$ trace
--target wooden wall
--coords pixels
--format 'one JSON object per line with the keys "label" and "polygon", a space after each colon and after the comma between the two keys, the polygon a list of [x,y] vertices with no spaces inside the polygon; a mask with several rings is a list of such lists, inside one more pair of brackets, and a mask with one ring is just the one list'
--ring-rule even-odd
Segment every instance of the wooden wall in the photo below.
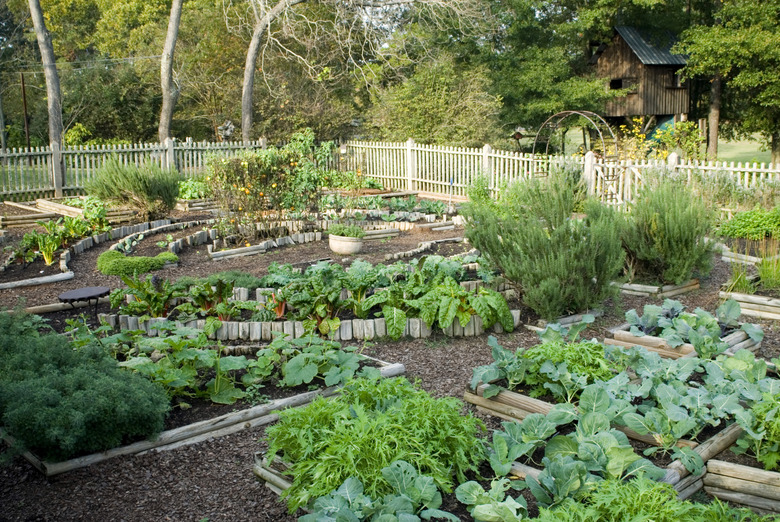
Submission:
{"label": "wooden wall", "polygon": [[683,114],[689,112],[689,95],[686,87],[674,87],[673,82],[673,75],[681,66],[644,65],[620,36],[616,35],[611,45],[605,49],[596,63],[596,71],[598,76],[605,79],[609,89],[609,81],[613,79],[636,79],[636,92],[624,97],[606,102],[604,115],[613,117],[630,116]]}

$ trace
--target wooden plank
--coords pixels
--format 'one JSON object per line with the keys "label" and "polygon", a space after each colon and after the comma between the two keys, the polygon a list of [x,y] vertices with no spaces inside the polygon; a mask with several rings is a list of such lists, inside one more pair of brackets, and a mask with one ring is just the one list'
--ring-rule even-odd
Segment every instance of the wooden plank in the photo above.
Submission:
{"label": "wooden plank", "polygon": [[77,208],[44,199],[36,199],[36,205],[40,208],[52,212],[56,212],[56,213],[71,217],[81,217],[83,214],[83,209]]}
{"label": "wooden plank", "polygon": [[757,496],[745,493],[739,493],[712,486],[705,485],[704,490],[709,494],[723,500],[740,504],[750,507],[755,510],[759,510],[763,512],[776,513],[780,513],[780,506],[776,500],[767,499]]}
{"label": "wooden plank", "polygon": [[780,310],[780,299],[766,297],[748,294],[732,292],[719,292],[719,297],[723,299],[733,299],[741,303],[755,304],[756,305],[771,307],[776,307]]}
{"label": "wooden plank", "polygon": [[740,493],[746,493],[764,498],[780,501],[780,488],[766,484],[745,479],[708,472],[707,476],[704,482],[707,486],[715,487]]}
{"label": "wooden plank", "polygon": [[714,459],[707,462],[708,472],[721,475],[738,478],[759,483],[770,485],[776,488],[780,488],[780,472],[775,472],[729,462]]}
{"label": "wooden plank", "polygon": [[677,358],[683,357],[688,354],[675,352],[669,349],[650,347],[652,346],[646,346],[640,345],[635,342],[626,342],[613,339],[605,338],[603,342],[607,345],[620,346],[628,348],[636,346],[641,346],[649,351],[657,353],[664,357],[676,359]]}

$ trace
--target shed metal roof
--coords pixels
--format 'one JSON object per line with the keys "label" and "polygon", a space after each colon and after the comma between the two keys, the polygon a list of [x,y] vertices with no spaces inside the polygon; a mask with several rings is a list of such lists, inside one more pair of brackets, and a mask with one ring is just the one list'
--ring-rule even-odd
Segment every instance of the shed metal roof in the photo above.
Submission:
{"label": "shed metal roof", "polygon": [[686,65],[687,61],[685,56],[671,53],[670,50],[676,39],[670,32],[663,36],[663,42],[659,43],[634,27],[622,26],[617,26],[615,29],[626,42],[644,65]]}

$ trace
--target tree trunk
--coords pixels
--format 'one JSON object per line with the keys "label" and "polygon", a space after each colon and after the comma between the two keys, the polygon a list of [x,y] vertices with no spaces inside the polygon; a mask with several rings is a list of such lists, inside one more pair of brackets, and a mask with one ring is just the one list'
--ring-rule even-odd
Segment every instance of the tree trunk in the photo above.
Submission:
{"label": "tree trunk", "polygon": [[39,0],[28,0],[32,20],[41,55],[44,71],[47,94],[47,99],[49,126],[49,137],[50,143],[62,144],[62,135],[63,129],[61,95],[60,84],[50,35],[46,27]]}
{"label": "tree trunk", "polygon": [[0,82],[0,153],[5,154],[7,146],[6,139],[5,124],[4,113],[2,103],[2,85]]}
{"label": "tree trunk", "polygon": [[713,161],[717,160],[718,148],[719,123],[720,117],[722,93],[722,79],[720,74],[716,74],[712,80],[711,84],[710,101],[710,107],[708,119],[707,156],[708,159]]}
{"label": "tree trunk", "polygon": [[181,17],[183,0],[173,0],[170,13],[168,29],[161,60],[161,73],[162,105],[158,133],[159,140],[162,144],[166,139],[170,137],[170,129],[175,105],[179,94],[173,83],[173,58]]}
{"label": "tree trunk", "polygon": [[242,89],[242,101],[241,106],[242,114],[241,121],[242,139],[245,143],[250,141],[253,122],[253,95],[256,63],[260,52],[261,42],[271,22],[287,9],[307,0],[280,0],[277,4],[268,11],[257,17],[247,54]]}
{"label": "tree trunk", "polygon": [[777,130],[771,134],[771,161],[776,169],[780,167],[780,130]]}

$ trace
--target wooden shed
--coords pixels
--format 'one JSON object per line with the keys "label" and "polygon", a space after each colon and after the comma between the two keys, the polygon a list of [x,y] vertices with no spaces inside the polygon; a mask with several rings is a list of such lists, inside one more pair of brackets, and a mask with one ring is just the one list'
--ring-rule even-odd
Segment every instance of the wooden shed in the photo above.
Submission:
{"label": "wooden shed", "polygon": [[655,116],[674,116],[676,120],[685,119],[690,107],[690,100],[688,88],[681,80],[679,72],[686,63],[685,56],[673,54],[669,51],[675,41],[672,34],[651,35],[633,27],[617,26],[611,43],[600,47],[590,62],[595,65],[598,77],[608,79],[608,89],[630,89],[627,95],[607,101],[604,114],[608,117]]}

